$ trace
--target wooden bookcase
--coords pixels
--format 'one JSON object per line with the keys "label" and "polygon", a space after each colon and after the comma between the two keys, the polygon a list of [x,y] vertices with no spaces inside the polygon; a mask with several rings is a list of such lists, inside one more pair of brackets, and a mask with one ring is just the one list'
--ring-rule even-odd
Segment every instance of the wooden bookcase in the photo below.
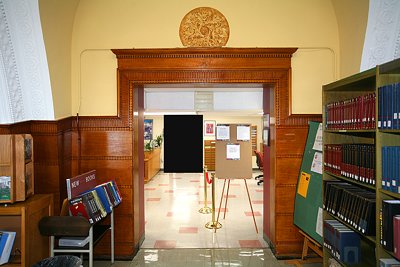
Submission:
{"label": "wooden bookcase", "polygon": [[204,140],[204,165],[207,166],[207,170],[210,171],[215,171],[215,145],[216,141],[214,140]]}
{"label": "wooden bookcase", "polygon": [[13,204],[1,204],[0,209],[0,230],[11,231],[16,232],[16,236],[9,263],[2,266],[15,266],[28,267],[45,258],[49,257],[50,253],[49,244],[49,238],[40,234],[38,226],[40,219],[46,216],[51,216],[53,213],[53,196],[50,194],[38,194],[28,198],[26,201]]}
{"label": "wooden bookcase", "polygon": [[[362,263],[356,266],[379,266],[379,259],[393,257],[391,253],[385,250],[380,244],[380,211],[383,199],[400,199],[400,194],[382,190],[382,146],[400,146],[400,130],[383,130],[378,128],[378,111],[379,107],[378,94],[378,88],[385,85],[400,82],[400,60],[396,60],[377,67],[323,86],[323,144],[370,144],[374,146],[375,150],[375,170],[376,184],[369,184],[362,182],[329,172],[324,167],[323,176],[324,181],[334,180],[343,181],[375,194],[376,205],[375,214],[375,224],[376,236],[366,236],[360,231],[331,213],[324,210],[323,215],[323,219],[335,219],[342,223],[359,234],[361,238],[361,255]],[[346,129],[342,128],[332,129],[327,129],[327,115],[325,111],[329,103],[346,100],[371,93],[375,93],[376,97],[375,106],[375,115],[376,126],[372,129]],[[328,260],[333,257],[328,250],[324,246],[324,266],[328,266]],[[325,157],[326,151],[323,152]]]}

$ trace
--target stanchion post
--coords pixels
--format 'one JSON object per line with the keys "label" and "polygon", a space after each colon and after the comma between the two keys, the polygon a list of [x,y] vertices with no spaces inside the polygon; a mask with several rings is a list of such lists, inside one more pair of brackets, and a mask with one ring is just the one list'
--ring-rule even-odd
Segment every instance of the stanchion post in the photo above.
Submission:
{"label": "stanchion post", "polygon": [[212,178],[212,220],[205,225],[206,228],[211,229],[220,229],[222,226],[222,224],[215,220],[215,173],[213,173],[211,174]]}
{"label": "stanchion post", "polygon": [[199,213],[206,214],[208,214],[212,212],[212,210],[211,208],[207,206],[207,181],[206,177],[207,173],[208,170],[206,164],[204,167],[204,173],[203,171],[204,177],[204,207],[199,210]]}

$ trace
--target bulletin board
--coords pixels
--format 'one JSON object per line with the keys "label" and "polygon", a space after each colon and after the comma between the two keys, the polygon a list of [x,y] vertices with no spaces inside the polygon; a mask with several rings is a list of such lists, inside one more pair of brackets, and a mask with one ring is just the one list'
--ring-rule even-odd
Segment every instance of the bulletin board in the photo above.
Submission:
{"label": "bulletin board", "polygon": [[320,244],[322,245],[322,170],[323,166],[322,151],[322,124],[318,122],[309,122],[309,128],[307,140],[297,184],[295,199],[294,216],[294,224],[309,236]]}
{"label": "bulletin board", "polygon": [[[217,178],[226,179],[248,179],[252,178],[252,147],[250,133],[251,124],[218,124],[216,128],[215,161],[215,174]],[[218,131],[222,127],[226,127],[229,132],[229,134],[221,139]],[[248,138],[247,133],[242,131],[247,131],[248,126]],[[238,128],[239,130],[239,138],[238,135]]]}

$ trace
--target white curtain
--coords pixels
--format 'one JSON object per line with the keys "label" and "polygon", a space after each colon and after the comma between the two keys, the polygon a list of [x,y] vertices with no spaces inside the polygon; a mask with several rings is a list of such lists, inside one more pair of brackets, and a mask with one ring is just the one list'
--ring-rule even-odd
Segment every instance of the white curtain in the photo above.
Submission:
{"label": "white curtain", "polygon": [[361,71],[369,69],[383,63],[396,59],[400,57],[400,0],[370,0],[369,7],[369,11],[366,35],[365,38],[361,64],[360,69]]}
{"label": "white curtain", "polygon": [[40,21],[40,17],[38,4],[38,0],[0,0],[0,124],[4,124],[30,120],[54,120],[54,115],[51,86],[44,43]]}

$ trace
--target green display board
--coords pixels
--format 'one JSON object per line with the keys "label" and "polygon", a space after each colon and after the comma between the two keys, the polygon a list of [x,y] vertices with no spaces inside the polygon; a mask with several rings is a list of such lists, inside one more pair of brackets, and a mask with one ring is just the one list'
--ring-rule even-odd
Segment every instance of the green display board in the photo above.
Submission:
{"label": "green display board", "polygon": [[309,128],[307,140],[297,184],[295,197],[294,220],[294,224],[310,237],[322,245],[322,181],[322,170],[323,166],[322,151],[322,125],[318,122],[309,122]]}

